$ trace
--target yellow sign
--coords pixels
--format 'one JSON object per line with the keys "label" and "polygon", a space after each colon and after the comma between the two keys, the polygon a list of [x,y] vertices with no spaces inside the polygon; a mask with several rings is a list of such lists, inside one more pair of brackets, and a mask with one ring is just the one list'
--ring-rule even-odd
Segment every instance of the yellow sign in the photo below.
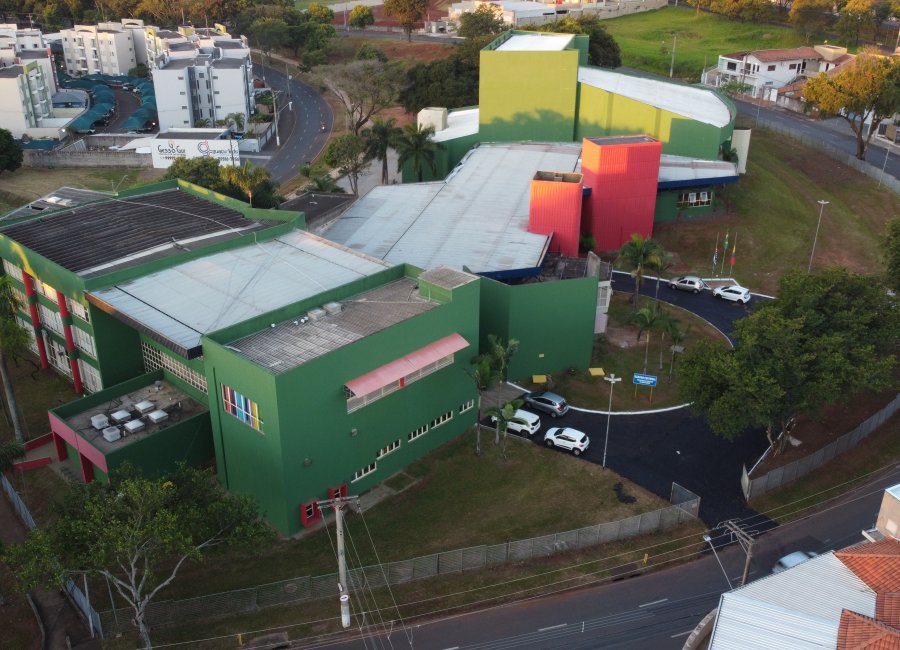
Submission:
{"label": "yellow sign", "polygon": [[604,372],[603,368],[596,368],[592,367],[588,369],[591,376],[597,376],[601,377],[605,376],[605,372]]}
{"label": "yellow sign", "polygon": [[545,375],[533,375],[532,378],[532,383],[537,384],[542,384],[547,383],[547,376]]}

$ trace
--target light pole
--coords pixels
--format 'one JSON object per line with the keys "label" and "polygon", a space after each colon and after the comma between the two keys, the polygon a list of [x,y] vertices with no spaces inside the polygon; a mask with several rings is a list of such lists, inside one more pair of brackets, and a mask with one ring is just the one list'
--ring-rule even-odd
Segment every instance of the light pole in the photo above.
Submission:
{"label": "light pole", "polygon": [[673,78],[675,57],[677,41],[677,33],[673,33],[673,43],[671,59],[669,78]]}
{"label": "light pole", "polygon": [[829,202],[824,200],[818,200],[818,204],[820,205],[820,211],[819,215],[813,243],[809,261],[808,269],[808,273],[811,273],[811,268],[819,230],[824,209],[825,205],[829,205]]}
{"label": "light pole", "polygon": [[731,581],[726,572],[717,554],[715,547],[712,543],[711,537],[708,535],[704,535],[703,540],[709,544],[718,563],[728,584],[730,591],[733,587]]}
{"label": "light pole", "polygon": [[608,376],[604,377],[604,380],[610,382],[610,392],[607,423],[602,462],[602,467],[606,468],[607,447],[610,427],[611,413],[611,408],[613,389],[613,385],[622,380],[621,376],[617,378],[613,373]]}
{"label": "light pole", "polygon": [[883,180],[888,159],[894,145],[894,143],[892,142],[888,144],[888,146],[885,155],[884,161],[878,183],[879,189]]}

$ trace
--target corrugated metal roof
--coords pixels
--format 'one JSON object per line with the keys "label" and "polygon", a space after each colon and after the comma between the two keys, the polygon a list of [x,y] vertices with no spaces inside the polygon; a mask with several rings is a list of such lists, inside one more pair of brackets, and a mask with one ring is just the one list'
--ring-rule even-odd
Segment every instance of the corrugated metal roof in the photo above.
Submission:
{"label": "corrugated metal roof", "polygon": [[812,559],[789,570],[757,580],[739,589],[723,594],[709,650],[779,649],[835,648],[841,612],[844,608],[869,616],[875,615],[875,593],[839,560],[831,552]]}
{"label": "corrugated metal roof", "polygon": [[667,154],[662,154],[660,160],[659,183],[669,183],[679,181],[697,181],[721,178],[738,177],[738,172],[735,163],[726,161],[697,159]]}
{"label": "corrugated metal roof", "polygon": [[718,127],[725,127],[731,120],[731,113],[725,102],[711,90],[674,83],[669,81],[628,75],[598,68],[580,66],[578,74],[579,82],[705,123]]}
{"label": "corrugated metal roof", "polygon": [[383,270],[391,265],[350,251],[308,233],[294,230],[273,240],[215,254],[188,262],[108,288],[88,293],[88,299],[127,321],[157,334],[158,339],[179,349],[195,350],[199,347],[201,335],[235,324]]}
{"label": "corrugated metal roof", "polygon": [[575,143],[549,144],[526,143],[481,145],[471,151],[444,182],[377,187],[350,208],[325,234],[330,239],[370,255],[395,263],[408,263],[424,269],[446,266],[459,269],[465,266],[475,273],[531,268],[541,265],[548,236],[528,233],[530,182],[537,170],[571,172],[578,169],[581,146]]}

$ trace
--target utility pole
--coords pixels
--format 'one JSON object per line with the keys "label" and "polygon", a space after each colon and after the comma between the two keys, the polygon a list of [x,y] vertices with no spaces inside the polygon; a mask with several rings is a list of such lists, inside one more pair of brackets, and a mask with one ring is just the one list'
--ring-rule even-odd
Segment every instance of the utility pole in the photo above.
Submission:
{"label": "utility pole", "polygon": [[343,525],[343,509],[344,505],[358,498],[354,497],[341,497],[320,501],[320,507],[331,507],[335,514],[336,538],[336,545],[338,564],[338,587],[341,615],[341,623],[343,628],[349,628],[351,624],[350,611],[350,587],[347,572]]}
{"label": "utility pole", "polygon": [[748,576],[750,564],[752,557],[753,546],[755,539],[749,533],[745,531],[737,524],[735,520],[728,520],[721,525],[728,530],[737,540],[746,555],[745,563],[741,581],[741,587],[745,584]]}
{"label": "utility pole", "polygon": [[673,42],[671,60],[669,78],[673,78],[674,70],[675,57],[677,41],[677,33],[673,33]]}

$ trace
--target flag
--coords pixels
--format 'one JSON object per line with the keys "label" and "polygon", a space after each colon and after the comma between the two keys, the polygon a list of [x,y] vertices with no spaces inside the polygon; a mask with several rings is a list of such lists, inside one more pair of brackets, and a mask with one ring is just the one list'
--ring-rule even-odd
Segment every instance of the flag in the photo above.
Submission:
{"label": "flag", "polygon": [[731,267],[733,267],[735,262],[736,244],[736,234],[734,240],[734,241],[730,262]]}
{"label": "flag", "polygon": [[717,263],[718,249],[718,242],[719,236],[717,232],[717,238],[714,250],[714,254],[712,260],[713,270],[715,270],[715,267]]}

